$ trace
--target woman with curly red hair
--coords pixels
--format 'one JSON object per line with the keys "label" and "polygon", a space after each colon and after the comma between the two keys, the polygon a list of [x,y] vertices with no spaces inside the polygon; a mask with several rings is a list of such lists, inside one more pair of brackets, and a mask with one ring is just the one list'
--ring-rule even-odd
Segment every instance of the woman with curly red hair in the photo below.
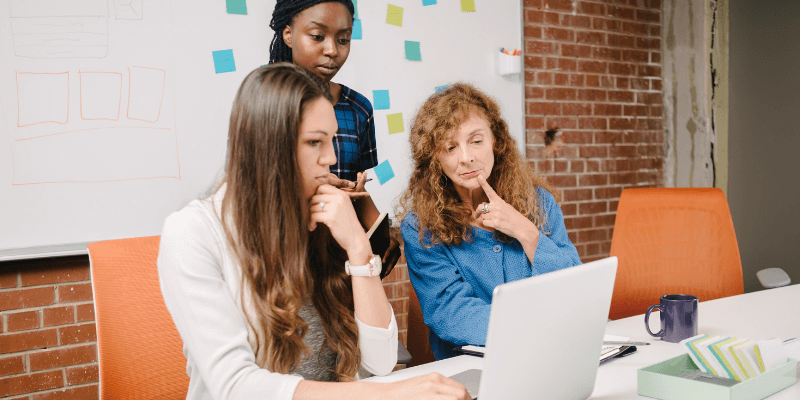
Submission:
{"label": "woman with curly red hair", "polygon": [[521,156],[495,101],[470,84],[458,83],[430,97],[420,109],[412,125],[410,137],[414,167],[408,187],[401,197],[397,215],[404,221],[401,226],[410,278],[419,299],[426,325],[431,328],[430,343],[437,360],[454,356],[453,347],[461,345],[485,345],[493,290],[497,285],[581,264],[576,249],[568,237],[556,193],[544,179],[536,174]]}

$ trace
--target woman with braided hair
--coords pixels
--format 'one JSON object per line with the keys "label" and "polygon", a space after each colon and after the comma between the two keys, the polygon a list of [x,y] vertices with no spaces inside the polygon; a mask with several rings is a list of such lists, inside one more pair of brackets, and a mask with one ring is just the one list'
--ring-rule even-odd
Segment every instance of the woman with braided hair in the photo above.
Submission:
{"label": "woman with braided hair", "polygon": [[[366,178],[366,170],[378,165],[372,104],[368,99],[354,90],[331,81],[349,57],[353,21],[355,10],[352,0],[277,0],[270,26],[275,33],[270,46],[270,63],[281,62],[291,62],[310,71],[321,78],[329,87],[339,128],[334,140],[337,162],[331,166],[331,184],[348,191],[353,199],[356,211],[363,226],[369,229],[380,214],[372,200],[363,189]],[[382,258],[383,266],[381,278],[387,276],[400,257],[399,242],[392,236],[390,246]]]}

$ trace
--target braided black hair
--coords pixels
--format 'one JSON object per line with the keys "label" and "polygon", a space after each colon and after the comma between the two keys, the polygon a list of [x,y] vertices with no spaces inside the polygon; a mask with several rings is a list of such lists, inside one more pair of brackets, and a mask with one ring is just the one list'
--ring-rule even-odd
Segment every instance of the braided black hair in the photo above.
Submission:
{"label": "braided black hair", "polygon": [[284,41],[282,32],[287,25],[290,25],[295,15],[308,8],[317,4],[325,2],[338,2],[344,4],[350,12],[351,16],[355,16],[355,9],[352,0],[278,0],[272,15],[270,27],[275,33],[271,42],[269,63],[282,62],[292,62],[292,49],[288,47]]}

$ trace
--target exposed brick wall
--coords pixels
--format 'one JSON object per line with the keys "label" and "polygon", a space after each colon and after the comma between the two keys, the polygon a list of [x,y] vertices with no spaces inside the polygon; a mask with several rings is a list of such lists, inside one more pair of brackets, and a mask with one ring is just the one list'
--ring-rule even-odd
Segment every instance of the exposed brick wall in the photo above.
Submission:
{"label": "exposed brick wall", "polygon": [[46,260],[34,260],[0,263],[0,315],[2,326],[0,337],[0,397],[35,400],[56,399],[93,399],[98,397],[98,385],[97,346],[88,257],[66,257]]}
{"label": "exposed brick wall", "polygon": [[[0,262],[0,371],[0,398],[18,400],[89,400],[98,398],[98,359],[93,300],[88,256],[8,262]],[[400,263],[384,281],[384,288],[394,310],[399,329],[399,339],[406,344],[409,281],[405,259],[401,258]]]}
{"label": "exposed brick wall", "polygon": [[[662,186],[663,162],[661,27],[661,0],[607,0],[585,1],[559,0],[524,0],[525,69],[527,157],[563,194],[562,206],[569,235],[584,262],[604,257],[609,254],[616,209],[620,193],[624,188]],[[544,130],[560,127],[564,145],[557,152],[547,152],[544,143]]]}

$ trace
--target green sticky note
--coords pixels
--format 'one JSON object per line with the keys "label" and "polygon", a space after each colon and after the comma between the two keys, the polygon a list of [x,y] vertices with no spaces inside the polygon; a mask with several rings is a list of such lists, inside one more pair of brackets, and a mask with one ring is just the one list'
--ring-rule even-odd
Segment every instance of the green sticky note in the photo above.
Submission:
{"label": "green sticky note", "polygon": [[391,134],[404,132],[404,129],[402,113],[397,113],[395,114],[391,114],[387,115],[387,117],[389,132]]}
{"label": "green sticky note", "polygon": [[461,0],[461,6],[462,12],[476,12],[474,0]]}
{"label": "green sticky note", "polygon": [[388,6],[386,23],[397,26],[402,27],[403,12],[403,8],[389,4]]}
{"label": "green sticky note", "polygon": [[405,51],[406,59],[413,61],[421,61],[420,42],[410,41],[405,41]]}
{"label": "green sticky note", "polygon": [[359,19],[358,14],[358,9],[357,0],[352,0],[354,8],[354,14],[353,18],[355,19]]}
{"label": "green sticky note", "polygon": [[228,14],[232,14],[247,15],[247,11],[246,0],[226,0],[226,8]]}

